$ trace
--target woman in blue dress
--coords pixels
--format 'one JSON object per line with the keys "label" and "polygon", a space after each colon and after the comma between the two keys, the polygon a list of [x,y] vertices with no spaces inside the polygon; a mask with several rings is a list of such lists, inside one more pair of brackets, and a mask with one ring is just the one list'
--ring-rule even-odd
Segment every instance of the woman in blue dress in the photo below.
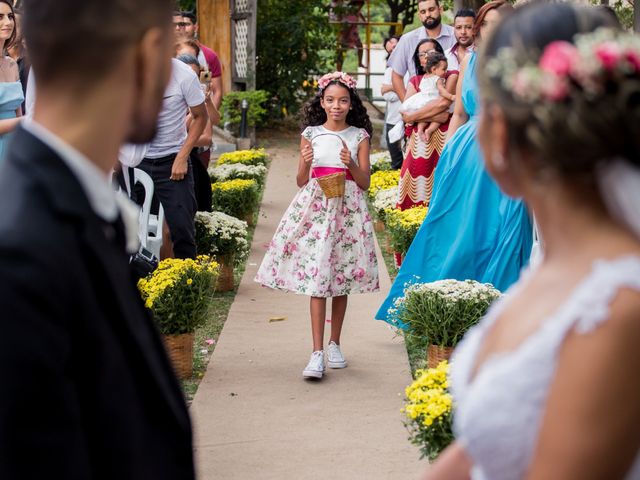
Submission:
{"label": "woman in blue dress", "polygon": [[[443,279],[472,280],[490,283],[503,292],[517,280],[521,270],[528,262],[532,246],[532,225],[525,204],[504,195],[487,172],[476,137],[478,106],[476,67],[477,54],[473,53],[463,65],[456,98],[460,98],[450,124],[448,139],[435,172],[434,189],[428,214],[409,249],[388,296],[375,317],[395,324],[394,319],[388,317],[387,312],[397,297],[402,296],[406,282],[430,282]],[[498,22],[502,11],[512,7],[503,0],[488,2],[479,10],[475,26],[476,42]]]}
{"label": "woman in blue dress", "polygon": [[16,128],[19,122],[19,118],[22,114],[21,105],[24,100],[24,96],[19,76],[18,64],[6,54],[6,50],[15,40],[16,34],[14,10],[11,3],[7,0],[0,0],[0,165],[3,161],[8,134]]}

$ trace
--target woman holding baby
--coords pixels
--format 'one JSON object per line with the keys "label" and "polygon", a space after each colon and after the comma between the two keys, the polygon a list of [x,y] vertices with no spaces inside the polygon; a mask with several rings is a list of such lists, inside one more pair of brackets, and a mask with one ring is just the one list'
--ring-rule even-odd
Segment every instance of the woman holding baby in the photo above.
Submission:
{"label": "woman holding baby", "polygon": [[[404,123],[411,125],[407,127],[407,142],[404,161],[400,173],[399,194],[398,207],[403,210],[419,205],[428,205],[430,200],[433,186],[434,171],[444,147],[450,117],[451,97],[455,93],[458,76],[458,71],[448,71],[443,75],[444,85],[450,96],[446,98],[441,96],[430,102],[424,107],[414,111],[406,111],[402,115]],[[418,74],[410,79],[405,97],[405,102],[410,102],[411,97],[421,92],[420,86],[426,72],[425,68],[430,54],[437,53],[444,55],[443,47],[434,39],[424,39],[417,45],[413,58]],[[440,123],[437,129],[430,134],[427,140],[424,134],[425,126],[433,122]]]}

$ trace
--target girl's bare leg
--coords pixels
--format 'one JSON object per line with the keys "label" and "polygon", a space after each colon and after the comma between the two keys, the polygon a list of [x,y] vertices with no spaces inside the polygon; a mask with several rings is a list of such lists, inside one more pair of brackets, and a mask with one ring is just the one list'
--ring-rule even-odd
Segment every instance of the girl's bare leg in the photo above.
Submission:
{"label": "girl's bare leg", "polygon": [[331,322],[331,334],[330,341],[332,341],[339,345],[340,341],[341,332],[346,312],[348,296],[346,295],[337,297],[333,297],[331,309],[332,309]]}
{"label": "girl's bare leg", "polygon": [[311,297],[310,302],[311,323],[312,329],[313,347],[313,351],[323,351],[324,330],[326,315],[326,298],[316,297]]}

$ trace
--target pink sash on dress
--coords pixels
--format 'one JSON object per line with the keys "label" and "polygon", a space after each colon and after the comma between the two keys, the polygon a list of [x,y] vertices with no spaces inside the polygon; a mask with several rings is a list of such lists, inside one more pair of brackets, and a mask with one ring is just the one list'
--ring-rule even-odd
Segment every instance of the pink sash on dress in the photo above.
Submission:
{"label": "pink sash on dress", "polygon": [[335,167],[313,167],[312,170],[311,177],[316,178],[332,174],[341,172],[346,171],[346,179],[354,181],[354,179],[351,174],[351,172],[347,169]]}

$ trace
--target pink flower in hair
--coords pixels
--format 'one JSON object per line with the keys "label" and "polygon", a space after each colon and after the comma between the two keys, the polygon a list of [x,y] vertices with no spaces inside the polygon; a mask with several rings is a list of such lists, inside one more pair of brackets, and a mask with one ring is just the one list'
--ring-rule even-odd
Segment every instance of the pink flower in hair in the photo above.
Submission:
{"label": "pink flower in hair", "polygon": [[546,99],[557,102],[565,100],[569,94],[569,84],[566,77],[562,77],[552,74],[547,74],[544,79],[541,85],[541,93]]}
{"label": "pink flower in hair", "polygon": [[320,78],[318,82],[318,86],[321,91],[325,89],[332,81],[337,81],[345,86],[349,89],[355,90],[357,84],[355,80],[345,72],[336,71],[331,73],[326,74]]}
{"label": "pink flower in hair", "polygon": [[514,94],[518,97],[525,99],[529,97],[533,92],[534,81],[533,76],[535,73],[531,69],[523,68],[514,73],[512,80],[511,88]]}
{"label": "pink flower in hair", "polygon": [[619,45],[611,41],[608,41],[596,47],[595,54],[600,61],[605,70],[609,72],[613,71],[622,57],[622,51]]}
{"label": "pink flower in hair", "polygon": [[566,76],[571,72],[573,65],[579,60],[579,53],[576,47],[571,43],[564,41],[555,41],[546,46],[539,62],[539,67],[544,71],[552,73],[559,76]]}
{"label": "pink flower in hair", "polygon": [[630,49],[625,52],[624,56],[628,63],[631,65],[635,72],[640,72],[640,52]]}

